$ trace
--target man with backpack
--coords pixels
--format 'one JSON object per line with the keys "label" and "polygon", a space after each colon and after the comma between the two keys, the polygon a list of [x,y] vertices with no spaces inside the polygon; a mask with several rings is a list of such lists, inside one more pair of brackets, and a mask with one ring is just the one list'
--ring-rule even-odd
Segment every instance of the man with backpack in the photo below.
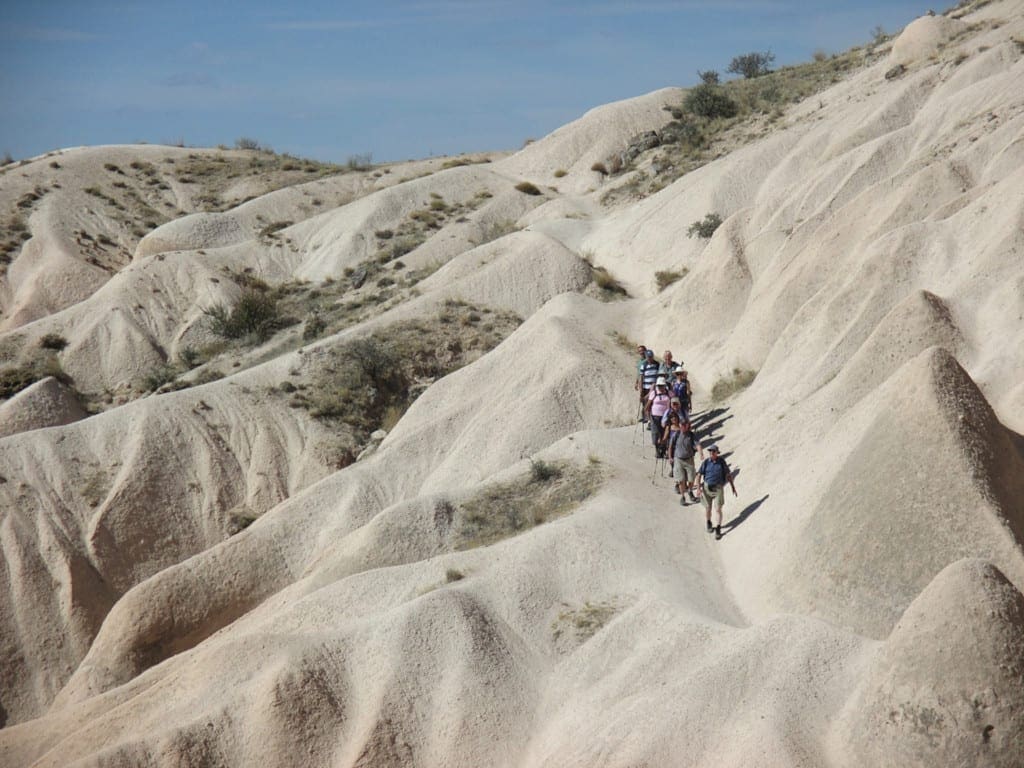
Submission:
{"label": "man with backpack", "polygon": [[685,505],[688,496],[690,502],[696,503],[698,499],[694,496],[693,487],[697,477],[694,460],[698,452],[702,460],[704,459],[703,449],[692,430],[690,422],[686,420],[681,423],[680,433],[676,439],[673,454],[673,476],[676,480],[676,491],[681,495],[680,504]]}
{"label": "man with backpack", "polygon": [[674,371],[675,380],[671,386],[672,395],[680,400],[683,412],[684,411],[688,414],[691,409],[691,396],[687,370],[686,372],[680,364]]}
{"label": "man with backpack", "polygon": [[[735,497],[737,495],[732,474],[725,459],[721,457],[717,444],[708,447],[710,457],[703,460],[697,472],[698,494],[703,500],[706,510],[706,524],[708,533],[714,531],[716,540],[722,539],[721,527],[725,497],[724,488],[726,481],[730,486]],[[712,529],[711,516],[713,504],[717,507],[717,525]]]}
{"label": "man with backpack", "polygon": [[666,412],[670,410],[671,397],[668,392],[666,380],[661,377],[656,377],[655,386],[648,396],[645,408],[645,414],[650,417],[650,426],[652,442],[655,448],[657,458],[665,458],[665,448],[661,445],[662,429],[662,418]]}

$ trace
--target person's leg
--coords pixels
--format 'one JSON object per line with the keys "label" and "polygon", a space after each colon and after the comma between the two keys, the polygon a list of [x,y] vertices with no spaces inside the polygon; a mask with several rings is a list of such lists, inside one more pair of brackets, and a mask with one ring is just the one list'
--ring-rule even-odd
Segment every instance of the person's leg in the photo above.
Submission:
{"label": "person's leg", "polygon": [[676,492],[681,495],[685,493],[686,489],[685,485],[687,476],[685,470],[683,459],[677,457],[673,459],[673,468],[672,477],[677,480],[675,486]]}
{"label": "person's leg", "polygon": [[661,430],[660,417],[652,414],[651,417],[651,439],[656,451],[657,456],[661,448],[658,444],[661,437]]}
{"label": "person's leg", "polygon": [[715,495],[716,496],[715,503],[717,516],[716,517],[716,538],[721,539],[721,528],[723,516],[723,510],[725,498],[724,488],[724,484],[719,487]]}
{"label": "person's leg", "polygon": [[711,516],[712,512],[713,495],[708,492],[706,488],[705,488],[700,498],[705,507],[706,528],[709,534],[712,530]]}
{"label": "person's leg", "polygon": [[696,480],[696,471],[693,458],[687,460],[683,460],[683,478],[686,486],[683,492],[687,492],[691,501],[696,502],[697,500],[693,492],[694,484]]}

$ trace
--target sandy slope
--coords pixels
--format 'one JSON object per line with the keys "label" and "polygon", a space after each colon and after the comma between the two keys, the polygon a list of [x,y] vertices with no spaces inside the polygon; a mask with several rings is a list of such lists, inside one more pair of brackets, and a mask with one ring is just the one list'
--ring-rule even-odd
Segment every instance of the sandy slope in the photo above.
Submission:
{"label": "sandy slope", "polygon": [[[329,210],[311,211],[304,185],[269,193],[225,212],[191,215],[158,227],[105,284],[52,303],[23,292],[18,300],[44,314],[0,338],[21,355],[48,332],[69,340],[58,358],[83,391],[120,387],[202,334],[202,307],[239,294],[222,269],[254,268],[267,282],[336,279],[374,258],[380,236],[439,199],[465,212],[441,223],[402,261],[437,270],[366,319],[316,343],[266,344],[233,375],[198,388],[146,397],[84,419],[55,384],[34,385],[0,407],[0,540],[2,544],[0,762],[4,765],[993,765],[1018,766],[1024,756],[1024,390],[1023,155],[1024,3],[1003,0],[960,18],[925,17],[908,26],[886,58],[788,111],[784,128],[686,176],[650,198],[605,208],[591,164],[664,122],[669,90],[603,107],[500,162],[443,169],[406,181],[321,180],[339,196]],[[331,464],[340,436],[286,401],[276,388],[284,378],[306,381],[335,344],[444,311],[446,299],[517,311],[525,322],[494,350],[429,386],[370,456],[338,472]],[[704,441],[719,440],[738,475],[722,542],[705,535],[699,510],[680,507],[634,424],[631,360],[613,333],[676,351],[692,372]],[[482,548],[460,549],[461,505],[499,482],[523,479],[533,457],[601,468],[603,484],[571,514]],[[609,304],[595,299],[583,253],[624,281],[634,298]],[[758,371],[752,386],[724,403],[711,403],[711,386],[735,367]],[[711,210],[727,219],[709,242],[686,238],[687,226]],[[657,294],[652,272],[683,266],[689,275]],[[523,178],[543,187],[558,168],[568,172],[537,197],[513,189]],[[260,518],[236,534],[230,515],[243,507]],[[294,221],[270,242],[260,229],[272,221]],[[48,257],[27,250],[18,259],[28,271]]]}

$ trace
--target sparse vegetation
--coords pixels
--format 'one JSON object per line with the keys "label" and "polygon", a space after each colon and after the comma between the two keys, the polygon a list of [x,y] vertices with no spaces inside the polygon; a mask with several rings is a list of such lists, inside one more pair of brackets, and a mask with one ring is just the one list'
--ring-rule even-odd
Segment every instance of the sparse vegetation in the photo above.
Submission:
{"label": "sparse vegetation", "polygon": [[39,339],[39,346],[44,349],[47,349],[59,352],[67,346],[68,342],[63,336],[55,333],[48,333]]}
{"label": "sparse vegetation", "polygon": [[211,320],[211,328],[215,334],[228,339],[251,337],[257,341],[264,341],[283,326],[277,303],[277,297],[269,292],[250,289],[245,289],[231,307],[219,303],[203,311]]}
{"label": "sparse vegetation", "polygon": [[684,109],[693,115],[711,120],[721,118],[732,118],[739,112],[739,106],[726,92],[721,86],[708,83],[701,83],[690,90],[684,100]]}
{"label": "sparse vegetation", "polygon": [[178,368],[165,364],[153,370],[144,377],[143,382],[143,389],[147,392],[153,392],[174,381],[179,374]]}
{"label": "sparse vegetation", "polygon": [[570,628],[573,632],[576,644],[582,644],[592,637],[611,620],[621,608],[613,602],[600,602],[592,603],[587,601],[581,607],[574,609],[567,606],[565,610],[561,611],[552,625],[553,636],[556,641],[562,638],[566,628]]}
{"label": "sparse vegetation", "polygon": [[634,353],[638,346],[638,344],[620,331],[610,331],[608,334],[614,343],[621,348],[630,353]]}
{"label": "sparse vegetation", "polygon": [[561,476],[563,470],[556,464],[539,460],[531,460],[530,467],[531,480],[540,483],[555,479]]}
{"label": "sparse vegetation", "polygon": [[481,231],[480,236],[475,242],[476,245],[482,245],[486,243],[491,242],[514,232],[520,231],[520,227],[513,221],[509,219],[489,222],[481,225]]}
{"label": "sparse vegetation", "polygon": [[727,377],[719,380],[713,385],[711,394],[713,401],[717,403],[726,400],[735,394],[747,388],[756,379],[757,372],[749,369],[734,368],[731,374]]}
{"label": "sparse vegetation", "polygon": [[363,171],[372,169],[372,153],[367,152],[350,155],[346,161],[346,166],[349,170],[356,171]]}
{"label": "sparse vegetation", "polygon": [[688,270],[684,267],[677,271],[656,271],[655,277],[659,292],[681,279],[687,274]]}
{"label": "sparse vegetation", "polygon": [[528,195],[537,196],[542,195],[542,191],[537,186],[527,180],[515,185],[515,189],[518,191]]}
{"label": "sparse vegetation", "polygon": [[770,68],[775,59],[775,55],[770,51],[760,52],[751,52],[734,57],[726,71],[732,74],[736,74],[748,79],[759,77],[770,73]]}
{"label": "sparse vegetation", "polygon": [[33,384],[51,376],[66,384],[72,384],[71,380],[63,370],[55,353],[51,350],[29,354],[26,360],[0,367],[0,399],[7,399]]}
{"label": "sparse vegetation", "polygon": [[481,493],[458,506],[455,525],[455,543],[458,550],[488,545],[523,532],[569,513],[583,501],[593,495],[599,486],[603,472],[600,464],[589,462],[583,467],[566,462],[542,463],[547,468],[538,477],[533,468],[539,462],[533,462],[529,473],[522,478],[505,483],[488,486]]}
{"label": "sparse vegetation", "polygon": [[605,300],[628,297],[628,292],[606,268],[602,267],[592,267],[591,275],[593,281],[601,291],[601,297]]}
{"label": "sparse vegetation", "polygon": [[241,137],[235,140],[235,146],[237,149],[244,150],[257,151],[261,149],[259,141],[248,137]]}
{"label": "sparse vegetation", "polygon": [[691,238],[695,236],[705,239],[711,238],[714,233],[722,223],[722,219],[720,215],[716,213],[709,213],[705,215],[704,219],[693,222],[687,230],[687,236]]}
{"label": "sparse vegetation", "polygon": [[[292,404],[308,409],[315,418],[343,422],[353,429],[357,438],[362,439],[388,421],[395,422],[430,383],[473,360],[495,346],[519,324],[520,319],[511,314],[449,300],[434,321],[409,321],[396,324],[370,337],[348,341],[330,348],[309,383],[292,394]],[[469,320],[474,315],[487,322]]]}
{"label": "sparse vegetation", "polygon": [[553,174],[555,178],[560,178],[565,177],[569,172],[564,169],[560,168],[555,170]]}
{"label": "sparse vegetation", "polygon": [[605,163],[598,161],[591,166],[591,170],[600,174],[604,176],[608,175],[609,171]]}

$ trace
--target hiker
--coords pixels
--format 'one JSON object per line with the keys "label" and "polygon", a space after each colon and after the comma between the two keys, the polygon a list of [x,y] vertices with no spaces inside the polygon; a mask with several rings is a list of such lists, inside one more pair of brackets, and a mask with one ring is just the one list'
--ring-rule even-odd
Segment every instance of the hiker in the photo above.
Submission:
{"label": "hiker", "polygon": [[647,424],[647,403],[650,393],[654,391],[655,383],[658,377],[658,373],[659,364],[654,358],[653,350],[645,349],[644,357],[644,361],[638,365],[639,375],[640,401],[642,409],[641,414],[641,420]]}
{"label": "hiker", "polygon": [[634,386],[635,391],[640,391],[643,377],[642,372],[643,366],[646,361],[646,355],[647,349],[645,345],[639,343],[637,350],[639,358],[636,364],[636,368],[637,374]]}
{"label": "hiker", "polygon": [[681,365],[680,363],[674,362],[672,353],[670,350],[666,350],[663,356],[663,360],[659,368],[659,375],[664,376],[667,381],[671,382],[674,373]]}
{"label": "hiker", "polygon": [[684,421],[688,418],[688,415],[683,408],[680,399],[674,396],[670,396],[670,409],[662,416],[662,425],[663,429],[668,426],[669,421],[672,414],[676,414],[681,424]]}
{"label": "hiker", "polygon": [[704,457],[704,451],[691,428],[691,424],[688,419],[681,422],[680,427],[680,432],[676,440],[673,453],[673,476],[677,482],[675,488],[680,497],[680,504],[685,506],[687,499],[693,503],[699,502],[693,491],[697,476],[694,459],[698,452],[703,462]]}
{"label": "hiker", "polygon": [[656,377],[654,388],[650,391],[645,408],[645,414],[649,416],[652,443],[655,447],[657,458],[664,458],[663,448],[659,445],[662,431],[662,417],[670,408],[670,401],[671,397],[668,392],[666,380],[662,377]]}
{"label": "hiker", "polygon": [[[706,523],[708,534],[714,530],[716,541],[722,538],[721,527],[725,497],[724,486],[727,481],[731,487],[733,494],[737,495],[731,471],[726,462],[721,456],[717,445],[711,445],[708,449],[710,456],[703,460],[697,472],[698,494],[703,500],[706,510]],[[712,529],[711,516],[713,503],[717,508],[717,525]]]}
{"label": "hiker", "polygon": [[[672,457],[675,447],[676,441],[680,432],[681,425],[679,409],[667,411],[663,417],[662,424],[662,436],[659,442],[663,453],[668,457]],[[669,477],[674,477],[674,465],[670,470]]]}
{"label": "hiker", "polygon": [[691,410],[691,400],[690,387],[688,379],[688,373],[681,365],[674,370],[675,380],[672,385],[671,389],[673,396],[679,398],[683,409],[688,415]]}

